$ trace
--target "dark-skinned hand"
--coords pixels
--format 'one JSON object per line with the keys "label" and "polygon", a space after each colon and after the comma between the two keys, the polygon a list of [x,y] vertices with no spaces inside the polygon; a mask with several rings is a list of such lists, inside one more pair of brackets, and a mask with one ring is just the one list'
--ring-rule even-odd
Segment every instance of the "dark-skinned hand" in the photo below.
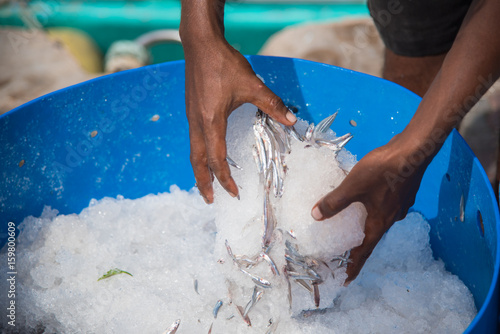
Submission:
{"label": "dark-skinned hand", "polygon": [[199,48],[193,47],[186,51],[186,108],[189,125],[190,144],[191,152],[190,157],[199,191],[207,203],[212,203],[214,199],[212,183],[214,175],[226,191],[233,197],[237,197],[239,193],[237,185],[231,176],[230,168],[226,160],[226,138],[227,119],[233,110],[245,103],[252,103],[277,121],[285,125],[291,125],[296,122],[296,118],[283,103],[255,74],[249,63],[243,56],[224,41],[211,43],[208,47]]}
{"label": "dark-skinned hand", "polygon": [[[408,162],[408,155],[401,151],[402,145],[398,145],[395,137],[390,143],[370,152],[357,163],[339,186],[316,203],[311,214],[317,220],[323,220],[335,215],[354,202],[360,202],[364,204],[367,214],[365,225],[365,236],[361,245],[352,249],[349,256],[352,262],[348,263],[346,285],[356,278],[371,253],[386,231],[398,220],[403,219],[414,202],[416,193],[419,187],[426,164],[419,167],[411,166]],[[403,177],[400,171],[412,171],[411,176]]]}

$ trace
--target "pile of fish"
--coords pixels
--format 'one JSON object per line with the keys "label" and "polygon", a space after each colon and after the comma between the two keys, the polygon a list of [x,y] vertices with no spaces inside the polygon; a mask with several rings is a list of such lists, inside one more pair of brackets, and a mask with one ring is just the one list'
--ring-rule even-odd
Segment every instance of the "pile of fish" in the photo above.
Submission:
{"label": "pile of fish", "polygon": [[[240,255],[234,254],[229,242],[225,239],[225,246],[229,257],[237,270],[250,279],[254,285],[252,296],[245,307],[235,304],[237,310],[242,319],[249,326],[253,325],[248,314],[262,298],[266,291],[273,288],[272,279],[258,274],[255,269],[264,264],[268,266],[273,277],[281,277],[285,280],[288,287],[288,295],[289,309],[292,309],[292,284],[296,284],[310,293],[316,307],[320,305],[320,295],[318,286],[324,282],[328,274],[334,276],[334,270],[340,267],[346,266],[349,261],[349,252],[332,257],[330,263],[300,253],[299,246],[293,230],[285,230],[279,227],[274,212],[274,205],[277,205],[284,192],[287,169],[285,158],[291,151],[291,141],[295,140],[304,143],[304,148],[316,148],[325,147],[334,152],[335,156],[349,141],[353,136],[349,133],[334,139],[328,139],[326,133],[337,116],[336,112],[315,125],[311,122],[302,136],[293,126],[283,126],[258,109],[253,127],[255,142],[252,152],[259,175],[260,182],[263,188],[263,212],[262,216],[263,232],[260,251],[256,254],[248,255]],[[276,263],[272,257],[271,250],[277,245],[284,245],[284,258]],[[270,317],[265,334],[275,333],[279,322]],[[181,320],[177,320],[164,334],[175,334]],[[213,310],[214,320],[223,304],[222,300],[218,300]],[[232,287],[235,283],[227,280],[229,300],[232,304]],[[233,168],[242,169],[232,158],[227,157],[228,162]],[[224,263],[225,259],[219,259],[219,263]],[[213,331],[210,326],[209,334]],[[283,251],[275,253],[283,254]]]}

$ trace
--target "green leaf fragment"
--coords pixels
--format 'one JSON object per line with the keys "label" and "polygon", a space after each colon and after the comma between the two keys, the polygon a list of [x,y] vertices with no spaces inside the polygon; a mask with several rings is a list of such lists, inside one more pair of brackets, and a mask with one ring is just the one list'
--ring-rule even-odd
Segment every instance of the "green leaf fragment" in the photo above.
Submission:
{"label": "green leaf fragment", "polygon": [[116,268],[109,270],[107,273],[100,277],[97,281],[99,281],[103,279],[110,278],[108,277],[114,276],[120,274],[126,274],[132,276],[134,276],[133,275],[126,271],[121,270],[117,268]]}

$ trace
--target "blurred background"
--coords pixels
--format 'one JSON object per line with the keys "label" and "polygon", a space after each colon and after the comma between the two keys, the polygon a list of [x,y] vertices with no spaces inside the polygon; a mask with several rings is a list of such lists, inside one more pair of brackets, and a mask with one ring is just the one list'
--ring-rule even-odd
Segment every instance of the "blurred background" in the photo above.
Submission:
{"label": "blurred background", "polygon": [[[180,18],[180,0],[92,1],[64,1],[60,0],[32,1],[0,0],[0,115],[30,100],[58,89],[102,75],[155,63],[183,59],[183,52],[178,33]],[[261,54],[302,58],[343,67],[381,77],[384,47],[370,17],[365,1],[353,0],[241,0],[237,1],[227,1],[225,9],[226,40],[243,54]],[[499,159],[500,99],[500,83],[497,82],[466,117],[460,126],[460,131],[481,161],[492,183],[497,189],[496,172]],[[336,109],[332,100],[332,110]]]}

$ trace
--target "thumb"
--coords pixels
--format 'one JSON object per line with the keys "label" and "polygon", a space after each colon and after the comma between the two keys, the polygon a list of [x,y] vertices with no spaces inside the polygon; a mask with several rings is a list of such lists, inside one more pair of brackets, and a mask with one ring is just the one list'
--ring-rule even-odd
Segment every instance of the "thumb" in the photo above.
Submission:
{"label": "thumb", "polygon": [[254,98],[252,103],[275,120],[285,125],[290,126],[296,123],[297,119],[295,115],[285,106],[281,98],[275,94],[265,85],[257,78],[259,81],[258,88],[258,92],[254,94]]}
{"label": "thumb", "polygon": [[344,191],[341,185],[334,190],[329,193],[317,202],[313,207],[311,214],[315,220],[320,221],[331,217],[335,215],[344,209],[348,206],[356,200],[351,199],[348,194]]}

